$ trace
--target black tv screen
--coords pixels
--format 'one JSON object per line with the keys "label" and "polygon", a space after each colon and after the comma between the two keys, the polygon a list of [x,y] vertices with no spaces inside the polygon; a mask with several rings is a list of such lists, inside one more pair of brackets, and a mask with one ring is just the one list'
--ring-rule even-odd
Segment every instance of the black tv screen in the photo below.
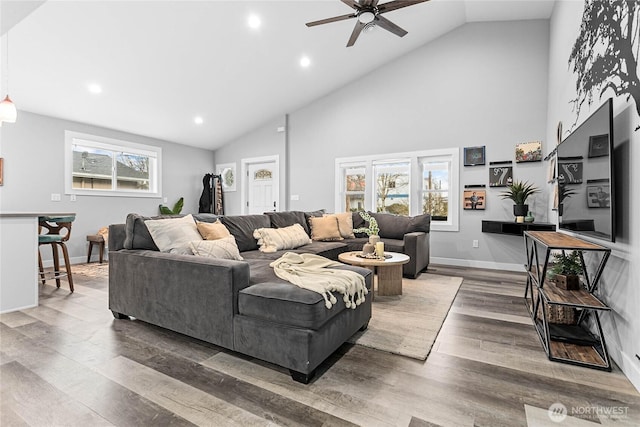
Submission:
{"label": "black tv screen", "polygon": [[613,163],[613,109],[612,98],[608,100],[588,117],[585,121],[557,146],[557,169],[559,229],[568,231],[590,237],[611,241],[615,241],[615,201]]}

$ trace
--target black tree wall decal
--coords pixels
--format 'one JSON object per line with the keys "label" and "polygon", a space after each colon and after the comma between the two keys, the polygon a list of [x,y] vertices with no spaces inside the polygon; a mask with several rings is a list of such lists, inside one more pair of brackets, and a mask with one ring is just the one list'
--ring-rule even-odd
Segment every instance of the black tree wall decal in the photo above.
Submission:
{"label": "black tree wall decal", "polygon": [[[580,31],[569,58],[569,68],[573,63],[573,70],[577,75],[576,89],[577,97],[571,101],[577,118],[572,127],[576,125],[585,101],[590,107],[596,91],[599,101],[608,89],[612,90],[616,96],[626,95],[628,100],[633,97],[638,115],[640,118],[640,82],[638,76],[638,52],[640,44],[639,38],[640,3],[636,0],[586,0]],[[640,129],[640,124],[635,130]]]}

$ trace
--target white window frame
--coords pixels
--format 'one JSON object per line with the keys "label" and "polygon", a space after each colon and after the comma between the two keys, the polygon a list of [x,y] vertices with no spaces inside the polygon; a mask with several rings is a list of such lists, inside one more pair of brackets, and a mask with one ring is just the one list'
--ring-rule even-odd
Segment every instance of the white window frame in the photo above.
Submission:
{"label": "white window frame", "polygon": [[447,221],[431,221],[431,231],[459,231],[460,187],[459,175],[460,171],[459,162],[460,148],[446,148],[420,151],[339,158],[335,158],[335,195],[334,204],[335,212],[341,212],[345,210],[345,194],[343,172],[344,167],[364,166],[366,178],[365,205],[367,210],[375,211],[376,196],[373,172],[375,163],[395,161],[410,161],[410,215],[413,216],[422,214],[422,164],[425,159],[450,162],[449,192],[449,212]]}
{"label": "white window frame", "polygon": [[[161,198],[162,194],[162,149],[158,147],[78,132],[70,131],[65,131],[65,194],[119,197]],[[107,150],[115,152],[125,152],[131,154],[138,154],[156,158],[156,168],[150,168],[149,191],[135,191],[116,189],[118,188],[96,190],[92,189],[83,189],[73,188],[73,149],[74,145],[78,145]]]}

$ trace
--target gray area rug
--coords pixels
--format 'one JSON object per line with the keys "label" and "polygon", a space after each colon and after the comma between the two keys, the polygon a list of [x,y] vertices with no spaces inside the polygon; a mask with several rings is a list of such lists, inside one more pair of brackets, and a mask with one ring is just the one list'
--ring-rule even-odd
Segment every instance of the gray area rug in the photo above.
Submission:
{"label": "gray area rug", "polygon": [[423,273],[416,280],[403,279],[403,294],[398,296],[376,296],[373,303],[372,316],[367,330],[357,333],[348,340],[352,343],[420,360],[425,360],[429,353],[463,280],[462,278]]}

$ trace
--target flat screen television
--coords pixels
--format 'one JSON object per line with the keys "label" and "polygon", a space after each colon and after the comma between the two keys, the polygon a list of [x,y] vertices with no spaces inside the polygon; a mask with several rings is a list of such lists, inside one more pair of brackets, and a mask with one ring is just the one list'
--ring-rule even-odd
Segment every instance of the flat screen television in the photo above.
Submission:
{"label": "flat screen television", "polygon": [[613,105],[611,97],[594,112],[577,128],[557,146],[557,168],[559,229],[586,236],[615,242],[615,196],[613,151]]}

